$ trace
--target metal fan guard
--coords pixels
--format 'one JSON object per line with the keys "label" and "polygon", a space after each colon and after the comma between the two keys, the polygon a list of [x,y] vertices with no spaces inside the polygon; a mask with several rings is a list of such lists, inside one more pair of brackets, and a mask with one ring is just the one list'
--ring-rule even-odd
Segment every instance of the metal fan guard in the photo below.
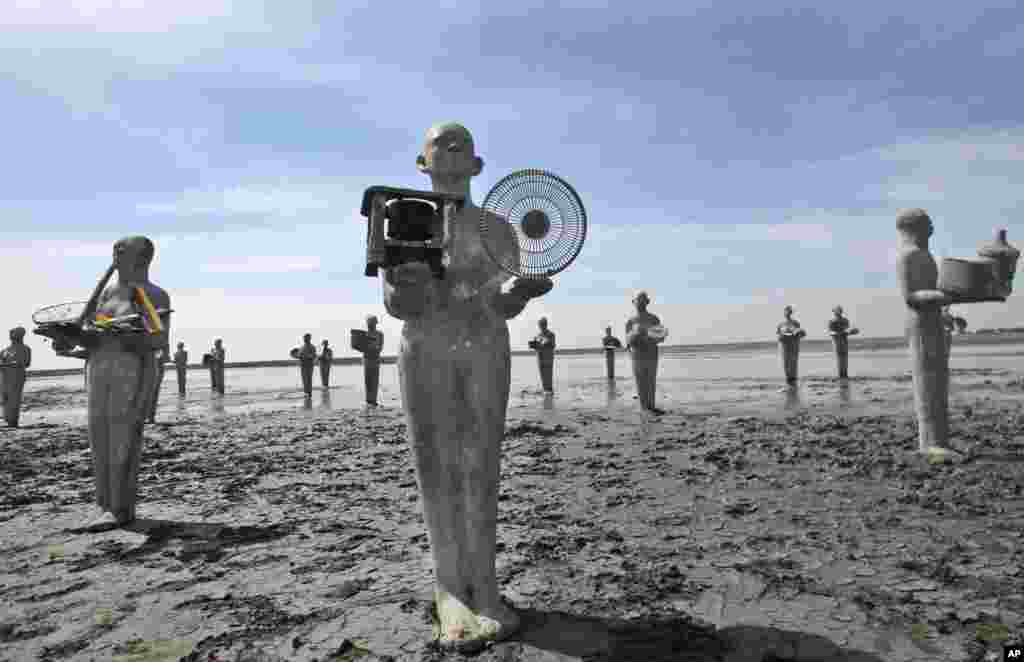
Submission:
{"label": "metal fan guard", "polygon": [[[587,222],[585,209],[579,196],[569,184],[553,173],[537,169],[526,169],[511,173],[499,181],[489,192],[482,205],[480,224],[480,234],[489,257],[505,271],[519,277],[536,278],[551,276],[567,268],[577,257],[585,241]],[[515,236],[519,253],[518,265],[506,256],[498,255],[495,243],[504,231],[502,226],[507,227]],[[538,221],[541,215],[546,219],[547,228],[540,228]],[[492,215],[497,216],[503,223],[492,222]]]}

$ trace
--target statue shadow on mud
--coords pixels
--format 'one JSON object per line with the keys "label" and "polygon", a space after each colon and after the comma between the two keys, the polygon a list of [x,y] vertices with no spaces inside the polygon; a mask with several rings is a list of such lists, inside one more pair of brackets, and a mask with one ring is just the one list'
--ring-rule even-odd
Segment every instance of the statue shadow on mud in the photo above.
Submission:
{"label": "statue shadow on mud", "polygon": [[[141,545],[120,556],[123,561],[133,557],[143,557],[163,550],[173,541],[180,541],[182,548],[178,555],[180,560],[201,556],[210,561],[217,561],[223,554],[225,549],[267,542],[282,538],[294,532],[301,522],[292,521],[263,526],[231,526],[223,524],[200,522],[181,522],[140,518],[119,528],[123,530],[145,535],[147,539]],[[71,529],[69,533],[97,532],[96,528]]]}
{"label": "statue shadow on mud", "polygon": [[785,662],[798,660],[802,662],[882,662],[882,658],[867,652],[840,647],[825,636],[761,626],[737,625],[719,629],[683,617],[635,619],[631,620],[590,617],[565,613],[524,609],[519,612],[522,619],[522,630],[492,651],[498,653],[501,647],[517,643],[524,644],[546,651],[590,661],[606,660],[687,661]]}

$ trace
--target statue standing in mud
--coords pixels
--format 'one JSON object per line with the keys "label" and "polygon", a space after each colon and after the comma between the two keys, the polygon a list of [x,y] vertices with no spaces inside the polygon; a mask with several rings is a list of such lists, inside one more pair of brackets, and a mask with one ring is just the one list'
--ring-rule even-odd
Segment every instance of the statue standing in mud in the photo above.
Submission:
{"label": "statue standing in mud", "polygon": [[612,327],[607,325],[605,337],[601,340],[605,353],[607,377],[610,381],[615,379],[615,351],[622,348],[622,344],[617,338],[612,335]]}
{"label": "statue standing in mud", "polygon": [[370,315],[366,319],[367,326],[366,343],[363,349],[364,381],[367,405],[371,407],[378,407],[379,380],[380,370],[380,356],[382,351],[384,339],[383,333],[377,329],[378,320],[376,316]]}
{"label": "statue standing in mud", "polygon": [[184,397],[186,394],[186,380],[188,355],[183,342],[179,342],[177,346],[177,350],[174,355],[174,361],[176,370],[179,396]]}
{"label": "statue standing in mud", "polygon": [[149,280],[148,270],[155,252],[154,243],[146,237],[136,236],[120,240],[114,246],[114,266],[118,274],[118,283],[107,287],[87,304],[81,319],[117,318],[141,312],[137,291],[141,289],[155,309],[165,311],[160,315],[163,328],[159,331],[122,334],[101,331],[81,333],[80,337],[54,340],[54,351],[70,350],[74,343],[84,346],[89,352],[88,428],[95,476],[96,502],[102,512],[96,524],[125,524],[135,519],[138,469],[141,453],[144,418],[147,414],[157,376],[157,354],[168,344],[170,299],[167,293]]}
{"label": "statue standing in mud", "polygon": [[529,342],[529,347],[537,353],[539,370],[541,378],[542,387],[545,394],[553,394],[553,368],[555,349],[555,334],[548,327],[548,321],[546,317],[541,317],[538,321],[539,333]]}
{"label": "statue standing in mud", "polygon": [[313,381],[313,375],[317,354],[315,346],[311,342],[312,334],[306,333],[303,337],[303,343],[293,355],[299,362],[301,379],[304,393],[308,397],[312,397]]}
{"label": "statue standing in mud", "polygon": [[665,339],[665,333],[659,318],[647,310],[651,299],[645,291],[639,291],[633,299],[633,303],[636,309],[636,314],[628,320],[625,327],[626,337],[626,345],[632,356],[633,371],[641,407],[645,410],[655,414],[661,414],[665,412],[655,406],[656,382],[659,354],[657,345]]}
{"label": "statue standing in mud", "polygon": [[838,377],[842,379],[848,379],[848,337],[859,333],[858,328],[851,328],[849,320],[843,316],[843,310],[841,306],[837,306],[833,309],[834,317],[828,324],[828,330],[832,339],[837,363]]}
{"label": "statue standing in mud", "polygon": [[11,343],[7,348],[0,352],[0,369],[2,376],[0,395],[3,406],[3,413],[6,424],[10,427],[17,428],[19,424],[20,412],[27,370],[31,363],[31,349],[23,342],[26,331],[23,327],[17,327],[10,330],[9,335]]}
{"label": "statue standing in mud", "polygon": [[929,239],[934,229],[930,218],[923,209],[913,209],[901,213],[897,220],[897,228],[900,235],[898,270],[902,296],[907,306],[906,331],[912,365],[915,411],[918,425],[919,450],[923,452],[948,450],[948,423],[949,349],[943,319],[943,307],[953,303],[951,295],[937,289],[938,271],[936,262],[929,250]]}
{"label": "statue standing in mud", "polygon": [[222,343],[222,339],[218,338],[214,340],[214,345],[205,357],[210,372],[211,382],[211,392],[223,395],[225,391],[224,381],[226,354]]}
{"label": "statue standing in mud", "polygon": [[321,381],[323,389],[329,389],[329,379],[333,358],[333,351],[329,346],[328,340],[322,340],[322,350],[318,357]]}
{"label": "statue standing in mud", "polygon": [[793,308],[787,305],[784,309],[784,321],[778,325],[776,331],[787,384],[792,387],[796,385],[798,374],[798,364],[800,339],[807,334],[792,316]]}
{"label": "statue standing in mud", "polygon": [[[496,536],[501,447],[510,387],[510,340],[506,321],[519,314],[531,298],[541,296],[552,288],[550,279],[518,279],[507,294],[500,287],[508,277],[488,256],[479,235],[480,209],[470,201],[470,179],[480,173],[484,162],[475,155],[472,136],[462,125],[451,123],[434,126],[427,133],[423,152],[417,159],[418,170],[431,177],[433,191],[466,195],[467,203],[453,221],[453,236],[447,249],[450,260],[443,279],[434,278],[427,263],[410,262],[385,270],[383,287],[386,310],[404,323],[398,357],[399,380],[435,568],[435,597],[442,644],[465,650],[482,647],[486,641],[503,639],[520,627],[519,615],[500,597],[495,572]],[[510,230],[502,254],[518,257],[518,246]]]}

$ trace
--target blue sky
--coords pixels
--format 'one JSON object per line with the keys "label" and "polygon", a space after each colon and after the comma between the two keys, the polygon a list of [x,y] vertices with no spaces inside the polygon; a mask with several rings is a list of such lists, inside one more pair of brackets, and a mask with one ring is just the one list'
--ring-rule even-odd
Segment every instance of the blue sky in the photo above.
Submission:
{"label": "blue sky", "polygon": [[[936,221],[935,255],[969,256],[997,225],[1008,227],[1011,244],[1024,238],[1013,222],[1024,210],[1024,125],[1019,77],[1024,49],[1024,11],[1014,3],[813,3],[637,2],[606,7],[588,2],[408,3],[90,0],[15,1],[0,8],[0,136],[7,157],[0,185],[0,275],[16,285],[0,315],[0,325],[28,324],[31,312],[44,304],[86,298],[106,265],[114,239],[142,233],[158,242],[152,277],[173,297],[175,337],[198,353],[220,334],[234,360],[283,357],[305,330],[345,347],[348,329],[370,312],[382,317],[388,353],[395,351],[401,323],[384,315],[379,282],[361,276],[365,227],[357,212],[363,189],[376,184],[430,188],[413,164],[427,127],[439,120],[461,120],[473,133],[486,166],[472,189],[478,204],[500,177],[524,166],[551,169],[578,188],[590,215],[590,234],[579,260],[557,277],[554,291],[510,324],[514,347],[524,346],[539,316],[546,314],[564,347],[591,345],[609,322],[621,333],[633,289],[645,286],[674,343],[768,339],[787,302],[812,335],[822,332],[832,306],[840,302],[867,336],[900,334],[903,318],[894,276],[895,216],[903,207],[925,207]],[[1024,324],[1024,306],[1014,300],[961,308],[972,327]],[[36,353],[38,367],[76,365],[44,350]]]}

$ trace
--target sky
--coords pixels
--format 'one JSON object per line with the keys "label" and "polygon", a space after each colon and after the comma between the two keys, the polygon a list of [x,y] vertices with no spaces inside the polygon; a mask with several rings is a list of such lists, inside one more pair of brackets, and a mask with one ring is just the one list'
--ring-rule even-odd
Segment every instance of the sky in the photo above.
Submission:
{"label": "sky", "polygon": [[[865,337],[902,334],[904,311],[895,279],[896,215],[904,208],[923,207],[935,221],[934,255],[968,257],[1001,226],[1024,247],[1024,137],[1024,92],[1018,83],[1024,50],[1024,7],[1014,1],[970,3],[670,2],[593,3],[584,1],[495,3],[224,0],[8,0],[0,5],[0,140],[6,157],[0,184],[1,329],[31,325],[31,313],[46,305],[86,299],[109,263],[113,242],[126,235],[145,234],[158,246],[150,277],[172,297],[172,342],[182,341],[197,356],[222,336],[230,361],[284,359],[305,332],[331,340],[338,356],[349,356],[348,331],[371,313],[380,317],[387,355],[396,352],[402,323],[384,312],[380,281],[365,277],[365,220],[358,214],[363,190],[376,184],[429,190],[431,182],[414,167],[427,128],[439,121],[456,120],[470,128],[485,166],[472,185],[477,204],[500,178],[520,168],[543,168],[562,176],[581,194],[590,224],[580,258],[555,278],[555,288],[509,323],[513,348],[523,349],[544,314],[562,347],[594,346],[609,323],[621,336],[634,290],[646,288],[673,344],[770,340],[787,303],[812,337],[824,335],[831,308],[840,303]],[[971,328],[1024,325],[1024,301],[958,306]],[[29,333],[36,368],[79,367],[80,361],[55,357],[42,339]]]}

